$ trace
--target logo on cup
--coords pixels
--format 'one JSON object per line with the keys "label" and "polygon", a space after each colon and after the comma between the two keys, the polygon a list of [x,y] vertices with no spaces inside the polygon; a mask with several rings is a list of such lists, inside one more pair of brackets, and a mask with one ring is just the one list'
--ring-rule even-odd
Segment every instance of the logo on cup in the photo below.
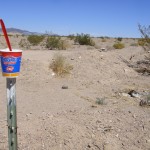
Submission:
{"label": "logo on cup", "polygon": [[9,66],[5,69],[9,72],[11,72],[15,69],[14,68],[13,66]]}

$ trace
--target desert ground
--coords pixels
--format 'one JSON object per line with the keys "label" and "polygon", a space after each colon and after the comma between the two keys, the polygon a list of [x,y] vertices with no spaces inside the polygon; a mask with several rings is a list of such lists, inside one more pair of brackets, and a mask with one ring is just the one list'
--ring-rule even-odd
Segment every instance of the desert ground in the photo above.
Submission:
{"label": "desert ground", "polygon": [[[23,49],[22,62],[20,75],[17,79],[16,93],[17,97],[17,102],[18,146],[18,150],[150,150],[150,106],[139,106],[140,101],[145,99],[150,93],[150,75],[139,73],[127,63],[134,64],[138,61],[143,60],[147,54],[141,46],[135,46],[133,43],[137,42],[136,39],[124,39],[121,41],[125,44],[125,48],[121,49],[114,49],[112,46],[116,39],[112,38],[102,42],[102,39],[98,38],[94,38],[96,45],[96,47],[74,44],[72,40],[68,40],[69,45],[66,50],[48,50],[41,45],[37,46],[32,46],[28,49],[19,47],[19,43],[20,39],[25,37],[10,36],[10,40],[13,48]],[[1,74],[0,79],[0,150],[8,150],[7,120],[6,79]],[[60,54],[65,57],[67,62],[73,66],[73,68],[70,73],[62,77],[57,76],[49,67],[53,60],[55,54]],[[1,35],[0,40],[0,49],[6,48],[5,41]],[[130,95],[131,91],[137,92],[136,96]],[[101,103],[96,103],[99,99]]]}

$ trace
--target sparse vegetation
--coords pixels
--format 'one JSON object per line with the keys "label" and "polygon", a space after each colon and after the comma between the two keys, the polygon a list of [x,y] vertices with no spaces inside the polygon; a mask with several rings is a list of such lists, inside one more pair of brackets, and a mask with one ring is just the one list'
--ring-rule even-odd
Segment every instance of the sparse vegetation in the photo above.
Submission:
{"label": "sparse vegetation", "polygon": [[46,48],[51,49],[51,50],[54,49],[58,49],[61,50],[59,49],[65,50],[67,48],[67,44],[63,39],[62,41],[60,37],[50,36],[47,38],[46,44]]}
{"label": "sparse vegetation", "polygon": [[112,46],[116,49],[121,49],[125,47],[125,45],[123,43],[119,42],[116,43]]}
{"label": "sparse vegetation", "polygon": [[[147,27],[139,25],[138,28],[139,26],[139,30],[142,36],[142,38],[140,39],[138,39],[138,45],[142,46],[146,52],[150,51],[150,25]],[[143,60],[137,61],[137,65],[135,69],[137,72],[142,74],[143,75],[150,75],[150,53],[148,53],[145,55],[145,59]]]}
{"label": "sparse vegetation", "polygon": [[104,38],[103,37],[102,42],[106,42],[106,39]]}
{"label": "sparse vegetation", "polygon": [[137,42],[141,45],[139,46],[143,46],[143,48],[147,51],[149,51],[150,49],[150,25],[147,27],[139,25],[138,28],[139,26],[139,30],[141,34],[143,39],[139,39],[141,40]]}
{"label": "sparse vegetation", "polygon": [[74,40],[76,44],[77,43],[81,45],[87,45],[94,46],[95,44],[93,40],[91,38],[89,34],[85,34],[81,33],[83,34],[77,34],[77,35]]}
{"label": "sparse vegetation", "polygon": [[66,62],[66,58],[63,56],[59,54],[58,54],[54,56],[54,61],[50,64],[50,68],[52,69],[55,74],[56,72],[56,75],[61,76],[66,75],[64,74],[69,74],[70,72],[73,68],[73,66]]}
{"label": "sparse vegetation", "polygon": [[118,37],[117,39],[120,43],[122,41],[122,37]]}
{"label": "sparse vegetation", "polygon": [[105,98],[104,97],[102,98],[96,98],[96,104],[101,105],[106,105]]}
{"label": "sparse vegetation", "polygon": [[44,36],[34,35],[29,35],[27,39],[31,45],[36,46],[37,45],[44,40]]}
{"label": "sparse vegetation", "polygon": [[146,46],[147,43],[145,39],[141,38],[139,39],[138,40],[138,45],[144,47],[142,46]]}
{"label": "sparse vegetation", "polygon": [[74,40],[75,39],[75,35],[73,34],[71,34],[67,37],[71,40]]}
{"label": "sparse vegetation", "polygon": [[8,37],[12,37],[13,35],[12,34],[8,34]]}
{"label": "sparse vegetation", "polygon": [[131,43],[130,46],[136,46],[134,47],[138,46],[138,43]]}
{"label": "sparse vegetation", "polygon": [[150,94],[148,94],[147,98],[147,102],[148,100],[150,103]]}
{"label": "sparse vegetation", "polygon": [[29,49],[30,47],[30,46],[29,42],[25,39],[21,39],[19,43],[20,48],[22,48]]}

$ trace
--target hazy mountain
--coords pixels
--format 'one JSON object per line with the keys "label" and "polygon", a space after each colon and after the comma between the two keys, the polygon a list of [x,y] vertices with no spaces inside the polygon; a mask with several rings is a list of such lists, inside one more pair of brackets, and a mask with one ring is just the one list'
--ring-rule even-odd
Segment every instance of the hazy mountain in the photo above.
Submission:
{"label": "hazy mountain", "polygon": [[[8,28],[6,29],[8,33],[14,33],[18,34],[16,33],[21,34],[27,35],[38,34],[39,35],[41,33],[26,31],[28,30],[23,30],[15,28]],[[2,30],[0,27],[0,32],[1,34]]]}

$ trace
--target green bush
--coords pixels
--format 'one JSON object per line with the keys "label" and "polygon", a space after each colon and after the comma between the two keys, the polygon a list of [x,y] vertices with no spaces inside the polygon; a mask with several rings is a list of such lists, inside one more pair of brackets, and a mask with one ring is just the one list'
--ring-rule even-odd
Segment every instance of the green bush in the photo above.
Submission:
{"label": "green bush", "polygon": [[46,48],[51,49],[51,50],[54,49],[58,49],[61,50],[59,49],[65,50],[67,47],[67,43],[66,45],[65,41],[61,40],[61,38],[59,37],[51,36],[47,38],[46,44]]}
{"label": "green bush", "polygon": [[96,98],[96,104],[101,105],[105,105],[106,104],[105,99],[105,97],[101,98]]}
{"label": "green bush", "polygon": [[74,43],[79,43],[81,45],[87,45],[94,46],[95,44],[93,40],[91,39],[90,35],[86,34],[82,34],[84,33],[80,34],[77,34],[77,35],[74,40],[76,42]]}
{"label": "green bush", "polygon": [[116,49],[121,49],[125,47],[123,43],[117,42],[119,43],[116,43],[112,46]]}
{"label": "green bush", "polygon": [[38,45],[38,44],[44,40],[44,36],[34,35],[29,35],[27,39],[30,43],[31,44],[34,46]]}
{"label": "green bush", "polygon": [[73,40],[75,38],[74,34],[70,34],[69,36],[68,34],[68,38],[71,40]]}
{"label": "green bush", "polygon": [[122,37],[118,37],[117,39],[120,43],[122,41]]}

